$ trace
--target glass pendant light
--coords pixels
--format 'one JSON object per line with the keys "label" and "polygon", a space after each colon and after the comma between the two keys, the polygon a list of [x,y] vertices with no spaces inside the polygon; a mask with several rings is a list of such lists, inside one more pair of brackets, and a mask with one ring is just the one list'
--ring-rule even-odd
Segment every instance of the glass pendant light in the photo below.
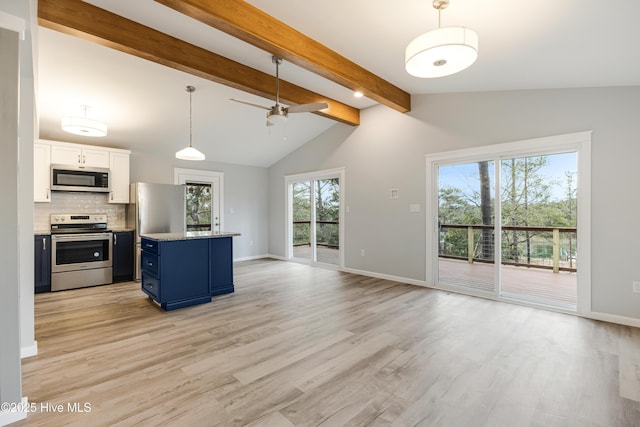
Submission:
{"label": "glass pendant light", "polygon": [[196,161],[205,160],[205,155],[201,152],[192,146],[192,94],[195,90],[195,87],[191,86],[187,86],[186,90],[189,94],[189,146],[175,153],[175,157],[179,159],[186,160]]}

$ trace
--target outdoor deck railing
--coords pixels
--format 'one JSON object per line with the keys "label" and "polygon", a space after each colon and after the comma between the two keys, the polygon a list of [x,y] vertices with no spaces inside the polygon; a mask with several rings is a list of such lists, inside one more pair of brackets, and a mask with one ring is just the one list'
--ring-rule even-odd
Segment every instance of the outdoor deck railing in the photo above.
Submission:
{"label": "outdoor deck railing", "polygon": [[[303,246],[307,245],[310,246],[309,236],[311,235],[311,221],[293,221],[293,246]],[[335,240],[331,238],[326,241],[321,240],[325,237],[316,235],[317,245],[337,249],[339,248],[338,237],[338,231],[336,226],[335,235],[336,233]],[[322,226],[331,225],[337,226],[340,222],[336,221],[326,221],[318,220],[314,222]],[[306,225],[306,227],[301,227],[301,225]]]}
{"label": "outdoor deck railing", "polygon": [[[573,227],[554,227],[514,226],[502,225],[502,264],[535,268],[550,269],[555,272],[564,271],[577,272],[576,248],[577,238],[577,229]],[[463,259],[471,263],[475,262],[494,263],[494,225],[444,224],[440,224],[439,243],[439,257],[444,258]]]}

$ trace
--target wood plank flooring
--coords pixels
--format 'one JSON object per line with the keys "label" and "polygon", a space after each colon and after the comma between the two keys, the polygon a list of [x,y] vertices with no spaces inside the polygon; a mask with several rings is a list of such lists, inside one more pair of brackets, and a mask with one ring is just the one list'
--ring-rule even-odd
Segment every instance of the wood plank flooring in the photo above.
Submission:
{"label": "wood plank flooring", "polygon": [[[139,289],[139,284],[131,283],[36,295],[36,334],[40,354],[23,361],[23,393],[39,409],[17,426],[344,426],[640,426],[640,330],[566,315],[282,261],[258,260],[235,264],[236,293],[214,298],[212,303],[170,312],[161,311]],[[67,403],[90,403],[90,412],[69,412]],[[40,409],[46,404],[63,404],[62,414]]]}

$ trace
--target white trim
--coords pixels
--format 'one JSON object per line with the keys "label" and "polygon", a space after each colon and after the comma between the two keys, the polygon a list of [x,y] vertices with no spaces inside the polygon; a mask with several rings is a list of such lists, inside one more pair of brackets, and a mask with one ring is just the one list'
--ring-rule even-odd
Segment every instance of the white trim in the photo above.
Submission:
{"label": "white trim", "polygon": [[577,180],[577,238],[580,254],[580,262],[585,268],[578,267],[577,278],[577,293],[578,297],[577,306],[577,312],[582,315],[587,315],[591,313],[592,305],[591,282],[591,166],[591,135],[589,134],[580,144],[577,154],[578,173]]}
{"label": "white trim", "polygon": [[356,269],[348,268],[343,268],[339,271],[370,277],[388,280],[401,283],[402,284],[407,284],[414,285],[427,288],[431,288],[426,281],[385,274]]}
{"label": "white trim", "polygon": [[[179,168],[174,168],[174,184],[183,184],[187,181],[191,181],[207,183],[211,183],[214,188],[214,197],[218,196],[218,206],[219,210],[218,214],[219,218],[219,225],[217,230],[215,228],[213,221],[214,212],[212,212],[212,230],[215,231],[224,231],[224,173],[215,171],[191,169]],[[216,203],[215,198],[212,202],[215,207]]]}
{"label": "white trim", "polygon": [[268,254],[260,254],[262,255],[258,255],[243,257],[234,258],[233,260],[234,264],[236,262],[248,261],[266,258],[271,258],[272,256]]}
{"label": "white trim", "polygon": [[[580,264],[586,266],[577,270],[577,290],[578,298],[576,312],[569,312],[588,317],[591,309],[591,232],[591,130],[574,133],[505,143],[425,155],[426,163],[426,265],[425,278],[435,284],[435,288],[490,298],[488,294],[477,295],[472,292],[457,287],[437,284],[437,257],[433,255],[437,252],[437,216],[438,209],[437,192],[437,167],[456,164],[483,161],[495,161],[495,171],[499,169],[499,161],[503,159],[569,152],[577,152],[578,179],[577,188],[578,234],[577,239],[580,245]],[[524,305],[564,312],[564,310],[552,308],[532,302],[518,301]],[[499,296],[499,289],[496,289],[495,300],[513,302],[513,300]],[[499,194],[499,183],[496,183],[496,194]],[[496,171],[496,180],[501,176]]]}
{"label": "white trim", "polygon": [[22,397],[21,402],[17,405],[24,410],[20,411],[11,412],[7,411],[0,411],[0,426],[5,426],[27,418],[27,411],[25,410],[28,406],[28,401],[27,397]]}
{"label": "white trim", "polygon": [[0,11],[0,27],[11,31],[18,32],[21,40],[25,40],[25,28],[26,24],[24,19],[15,16],[2,11]]}
{"label": "white trim", "polygon": [[636,318],[629,317],[610,314],[597,312],[592,312],[584,316],[586,318],[613,323],[629,326],[633,327],[640,328],[640,319]]}
{"label": "white trim", "polygon": [[283,261],[287,261],[287,258],[279,255],[273,254],[269,254],[265,257],[271,258],[277,260]]}
{"label": "white trim", "polygon": [[[285,212],[284,224],[285,236],[285,254],[284,259],[314,265],[318,265],[325,264],[334,268],[332,264],[320,263],[316,261],[306,262],[305,260],[294,258],[291,243],[293,232],[291,219],[293,215],[292,208],[292,184],[296,182],[312,181],[335,178],[339,179],[340,202],[339,213],[339,256],[337,268],[342,269],[345,264],[345,208],[346,204],[345,193],[346,184],[345,177],[345,167],[336,168],[284,176]],[[311,222],[315,223],[315,208],[312,212]],[[316,199],[313,196],[314,189],[312,187],[311,192],[312,201]],[[315,254],[315,248],[313,248],[312,254]],[[315,256],[311,258],[315,259]]]}
{"label": "white trim", "polygon": [[539,138],[520,140],[512,142],[503,143],[438,153],[427,154],[425,157],[438,162],[439,165],[445,165],[491,159],[497,154],[501,158],[506,158],[522,156],[535,156],[544,151],[550,154],[554,154],[569,151],[575,151],[577,145],[586,141],[591,141],[592,130],[573,133]]}
{"label": "white trim", "polygon": [[34,341],[32,345],[28,346],[21,347],[21,358],[26,358],[30,357],[35,356],[38,354],[38,348],[37,341]]}

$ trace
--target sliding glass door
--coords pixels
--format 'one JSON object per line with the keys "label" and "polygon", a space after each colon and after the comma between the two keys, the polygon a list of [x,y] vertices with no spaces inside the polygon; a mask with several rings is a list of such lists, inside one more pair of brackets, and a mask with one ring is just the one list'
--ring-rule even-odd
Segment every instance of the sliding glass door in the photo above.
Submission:
{"label": "sliding glass door", "polygon": [[287,177],[288,210],[287,233],[288,254],[287,258],[304,262],[342,266],[342,201],[342,189],[343,173],[341,169]]}
{"label": "sliding glass door", "polygon": [[501,295],[567,308],[575,309],[577,300],[577,202],[576,193],[577,159],[575,152],[505,159],[501,161],[502,194],[501,199],[502,243],[502,254]]}
{"label": "sliding glass door", "polygon": [[579,233],[578,222],[580,201],[577,183],[582,173],[579,169],[579,155],[578,148],[570,149],[547,144],[546,150],[528,150],[538,152],[533,155],[518,156],[505,153],[465,156],[467,160],[457,161],[458,152],[447,158],[446,154],[438,155],[438,160],[428,160],[432,188],[437,191],[437,200],[433,203],[434,225],[428,232],[430,250],[432,278],[439,286],[467,290],[472,293],[522,301],[575,311],[578,307],[578,235],[583,240],[586,233]]}
{"label": "sliding glass door", "polygon": [[467,287],[493,292],[496,288],[493,265],[495,257],[494,244],[494,197],[495,193],[494,178],[494,161],[482,161],[471,163],[466,163],[442,166],[438,168],[438,275],[440,283]]}

